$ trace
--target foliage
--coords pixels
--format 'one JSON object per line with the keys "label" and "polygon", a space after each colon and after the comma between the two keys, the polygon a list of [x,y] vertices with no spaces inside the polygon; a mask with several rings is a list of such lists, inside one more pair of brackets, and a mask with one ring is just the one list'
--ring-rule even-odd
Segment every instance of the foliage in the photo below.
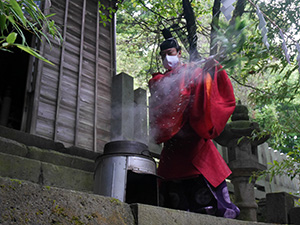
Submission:
{"label": "foliage", "polygon": [[[162,42],[163,38],[160,31],[164,28],[170,28],[172,31],[174,36],[180,41],[182,40],[181,44],[183,47],[184,54],[183,55],[186,60],[188,56],[186,43],[182,43],[186,40],[186,22],[183,16],[182,1],[175,0],[163,1],[153,0],[149,1],[133,0],[125,0],[120,6],[117,12],[117,71],[122,72],[124,71],[136,77],[140,84],[146,89],[147,81],[152,73],[163,70],[158,52],[158,44]],[[209,25],[207,17],[211,11],[212,2],[211,0],[204,3],[197,1],[193,1],[192,4],[195,10],[197,16],[198,32],[208,35]],[[207,56],[209,51],[209,41],[205,38],[200,38],[198,42],[200,43],[199,51]],[[173,7],[165,7],[169,5]],[[131,62],[134,64],[127,64]]]}
{"label": "foliage", "polygon": [[[268,176],[270,180],[270,183],[274,178],[276,176],[286,176],[291,178],[291,180],[298,178],[299,180],[300,168],[300,148],[296,148],[298,149],[288,152],[286,157],[283,161],[274,160],[273,163],[269,163],[270,167],[266,170],[257,172],[254,172],[252,176],[249,181],[250,183],[252,179],[256,179],[259,180]],[[293,193],[291,194],[300,195],[299,191],[297,193]]]}
{"label": "foliage", "polygon": [[[47,15],[43,14],[43,13],[35,2],[39,2],[40,1],[26,0],[5,0],[0,2],[0,50],[5,51],[11,51],[15,47],[16,47],[48,63],[52,64],[52,63],[39,54],[36,50],[30,47],[26,41],[26,38],[23,31],[25,30],[32,33],[42,41],[42,36],[50,44],[51,44],[49,39],[45,31],[49,34],[54,38],[57,37],[61,39],[58,29],[53,20],[49,19],[53,15]],[[18,37],[22,38],[21,39],[20,43],[18,43]]]}
{"label": "foliage", "polygon": [[[178,39],[182,41],[182,45],[187,49],[188,47],[185,42],[187,38],[186,23],[182,15],[182,2],[177,0],[170,2],[163,2],[155,0],[142,2],[142,0],[130,0],[124,2],[118,12],[118,30],[117,28],[118,40],[124,40],[118,42],[118,46],[128,43],[139,50],[132,51],[125,57],[139,58],[141,51],[145,59],[144,62],[143,71],[134,74],[140,74],[148,79],[145,75],[161,69],[160,62],[160,58],[157,52],[158,43],[162,42],[161,30],[166,27],[170,28]],[[224,54],[224,60],[220,61],[231,74],[239,74],[234,79],[240,84],[245,85],[249,79],[255,74],[261,73],[264,74],[275,73],[288,65],[282,52],[278,38],[278,31],[276,27],[271,27],[268,34],[271,39],[271,47],[269,50],[263,45],[258,27],[258,19],[255,14],[255,9],[252,5],[248,4],[246,9],[248,13],[244,13],[242,18],[235,18],[235,23],[225,23],[224,18],[220,20],[221,29],[219,28],[217,37],[212,43],[219,42],[220,47],[219,54]],[[192,5],[197,19],[198,43],[198,50],[203,57],[207,57],[209,50],[210,26],[211,19],[212,1],[201,2],[197,1],[192,1]],[[276,7],[277,16],[284,13],[286,8],[280,7],[281,4],[263,4],[259,6],[268,12],[272,11],[272,7]],[[291,10],[291,15],[287,16],[282,19],[284,25],[281,29],[288,30],[296,24],[288,23],[289,19],[300,15],[296,15],[297,10]],[[286,72],[285,79],[287,80],[290,74],[296,70],[297,66],[294,62],[295,54],[292,54],[293,67]],[[286,96],[284,92],[286,90],[283,86],[277,96]],[[118,71],[124,70],[125,67],[118,64]],[[265,92],[264,90],[251,94],[258,95],[259,100],[259,92]],[[292,44],[287,40],[289,49]],[[296,8],[299,3],[293,3]],[[120,57],[121,61],[127,61]],[[270,65],[270,61],[275,62]],[[288,4],[287,0],[284,5]],[[173,7],[165,7],[171,5]],[[225,49],[225,53],[221,51]]]}
{"label": "foliage", "polygon": [[300,120],[299,114],[300,106],[295,104],[285,103],[286,104],[271,105],[267,105],[260,107],[255,110],[255,121],[257,121],[264,130],[272,131],[272,136],[269,145],[274,149],[279,150],[282,152],[287,153],[292,150],[296,150],[300,144],[300,133],[298,125]]}
{"label": "foliage", "polygon": [[[145,87],[147,86],[146,81],[148,79],[151,72],[150,69],[151,60],[149,61],[153,53],[154,55],[156,51],[155,44],[155,39],[156,34],[152,32],[147,31],[138,33],[136,31],[140,29],[140,25],[134,22],[135,17],[132,16],[127,13],[123,12],[121,7],[118,11],[117,18],[118,23],[117,28],[117,72],[125,72],[131,75],[136,77],[140,77],[142,79],[134,79],[139,81],[139,86]],[[133,13],[134,8],[131,9]]]}
{"label": "foliage", "polygon": [[[279,26],[270,26],[268,34],[270,45],[269,49],[262,43],[260,33],[255,15],[250,13],[247,17],[243,16],[244,20],[237,19],[234,25],[243,28],[240,32],[231,25],[228,26],[221,24],[216,41],[220,41],[225,50],[222,64],[232,78],[238,85],[236,85],[236,95],[239,99],[239,89],[248,88],[247,93],[248,97],[244,103],[248,104],[254,121],[258,122],[262,128],[263,132],[269,131],[272,135],[269,141],[270,146],[278,150],[285,152],[295,149],[299,146],[298,138],[300,134],[298,125],[299,111],[299,76],[298,67],[296,59],[298,52],[295,51],[295,43],[299,40],[291,39],[290,35],[286,42],[290,51],[291,61],[291,65],[287,61],[284,52],[280,45],[281,40],[278,34]],[[286,34],[299,34],[299,30],[290,28],[296,25],[289,23],[289,18],[295,20],[294,16],[300,16],[295,14],[296,9],[291,9],[291,14],[280,19],[285,23],[278,23],[283,26],[280,29],[288,30]],[[279,4],[271,5],[260,5],[270,15],[274,15],[272,10],[276,11],[277,15],[287,14],[284,8]],[[293,3],[295,7],[299,5],[299,0]],[[274,25],[275,21],[269,21],[269,25]],[[282,5],[286,6],[290,3],[286,2]],[[247,10],[251,11],[251,4]],[[299,36],[291,37],[299,39]]]}
{"label": "foliage", "polygon": [[107,23],[111,23],[113,18],[113,14],[116,13],[116,9],[110,6],[106,6],[102,3],[101,2],[101,1],[98,2],[99,8],[100,23],[105,27]]}
{"label": "foliage", "polygon": [[[299,173],[300,142],[299,141],[300,133],[299,118],[299,80],[300,78],[296,58],[299,53],[296,50],[295,45],[299,40],[299,29],[296,29],[295,24],[296,18],[300,19],[299,8],[299,1],[289,2],[291,1],[278,1],[267,4],[260,4],[260,8],[265,14],[268,21],[268,39],[270,43],[269,50],[263,45],[259,33],[258,24],[255,20],[256,14],[249,14],[249,21],[253,22],[246,28],[251,31],[242,45],[242,49],[233,54],[239,53],[239,63],[234,63],[230,60],[235,58],[231,56],[229,61],[237,68],[231,67],[229,70],[231,74],[239,74],[231,76],[236,82],[250,88],[248,91],[248,99],[251,104],[249,104],[253,120],[259,123],[264,133],[268,132],[272,135],[268,142],[272,148],[288,154],[290,156],[286,160],[273,162],[268,170],[262,172],[257,176],[264,177],[268,175],[272,178],[276,175],[284,175],[294,179]],[[289,52],[291,64],[289,64],[282,48],[283,41],[278,33],[282,29],[285,33],[285,41]],[[286,7],[292,8],[288,13]],[[275,22],[268,18],[274,18]],[[248,84],[252,82],[252,86]]]}

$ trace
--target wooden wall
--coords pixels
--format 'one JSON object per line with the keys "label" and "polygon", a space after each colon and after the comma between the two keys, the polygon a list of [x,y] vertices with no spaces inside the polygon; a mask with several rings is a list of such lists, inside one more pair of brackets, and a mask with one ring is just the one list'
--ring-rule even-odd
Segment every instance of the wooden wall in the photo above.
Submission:
{"label": "wooden wall", "polygon": [[[45,11],[56,14],[53,18],[60,27],[63,38],[63,45],[60,45],[58,40],[52,40],[52,47],[45,42],[41,43],[41,52],[44,56],[55,64],[55,66],[39,61],[37,69],[37,75],[32,118],[30,133],[63,143],[66,147],[74,146],[94,151],[101,152],[105,143],[110,140],[111,96],[111,82],[114,71],[115,48],[114,43],[114,23],[103,25],[99,23],[98,0],[52,0],[50,5],[46,0]],[[108,5],[112,4],[110,0],[105,0],[102,4]]]}

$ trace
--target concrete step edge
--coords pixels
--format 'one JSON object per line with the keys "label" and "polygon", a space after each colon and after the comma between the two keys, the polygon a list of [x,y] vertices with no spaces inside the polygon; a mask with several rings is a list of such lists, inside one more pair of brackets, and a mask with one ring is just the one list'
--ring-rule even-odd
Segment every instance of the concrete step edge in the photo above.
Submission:
{"label": "concrete step edge", "polygon": [[0,151],[0,176],[9,177],[13,179],[17,179],[26,180],[34,183],[64,188],[74,190],[78,190],[88,192],[92,192],[94,184],[94,173],[81,170],[63,166],[53,164],[36,160],[8,154],[2,153]]}
{"label": "concrete step edge", "polygon": [[57,165],[65,166],[90,172],[93,172],[95,168],[95,161],[91,159],[84,158],[79,156],[75,156],[68,154],[63,153],[48,149],[43,149],[33,146],[26,146],[26,145],[13,140],[2,137],[0,137],[0,152],[4,153],[18,156],[37,160],[50,163]]}

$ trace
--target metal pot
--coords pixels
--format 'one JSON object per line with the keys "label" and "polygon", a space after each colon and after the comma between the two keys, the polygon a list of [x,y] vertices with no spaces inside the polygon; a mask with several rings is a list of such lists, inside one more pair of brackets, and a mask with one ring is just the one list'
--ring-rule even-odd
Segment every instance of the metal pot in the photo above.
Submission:
{"label": "metal pot", "polygon": [[150,154],[147,145],[139,142],[121,140],[123,141],[115,141],[107,143],[104,148],[104,154],[100,156],[96,159],[96,168],[94,178],[95,182],[94,191],[97,194],[116,198],[124,202],[131,203],[137,202],[156,205],[158,204],[157,195],[158,195],[156,177],[156,163]]}

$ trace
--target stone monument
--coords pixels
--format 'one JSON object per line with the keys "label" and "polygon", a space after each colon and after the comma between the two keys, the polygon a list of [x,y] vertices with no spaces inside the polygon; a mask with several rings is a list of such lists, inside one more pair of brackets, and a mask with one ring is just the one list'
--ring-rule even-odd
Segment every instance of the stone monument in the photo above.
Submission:
{"label": "stone monument", "polygon": [[228,148],[228,164],[232,172],[231,176],[229,177],[234,186],[235,204],[240,208],[241,212],[237,219],[251,221],[257,221],[257,210],[258,206],[255,200],[254,189],[255,180],[249,181],[251,176],[254,171],[266,170],[266,167],[258,162],[257,146],[265,142],[270,137],[268,136],[259,137],[254,134],[260,130],[258,124],[249,120],[248,111],[247,107],[243,105],[239,102],[231,118],[232,122],[228,123],[220,136],[215,139],[217,143]]}

